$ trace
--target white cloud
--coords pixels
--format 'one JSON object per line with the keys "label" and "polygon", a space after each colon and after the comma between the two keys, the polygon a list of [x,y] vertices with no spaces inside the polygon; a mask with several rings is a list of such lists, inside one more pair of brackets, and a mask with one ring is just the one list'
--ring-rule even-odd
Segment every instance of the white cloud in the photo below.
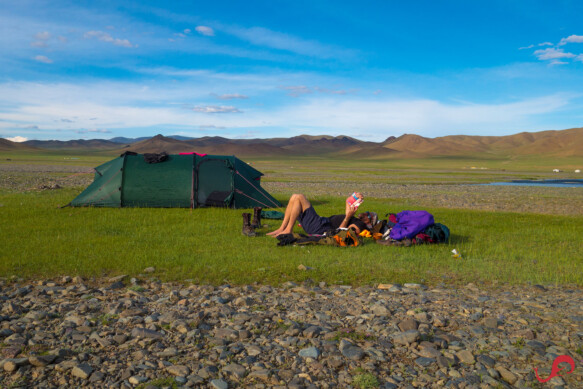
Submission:
{"label": "white cloud", "polygon": [[191,32],[191,30],[187,28],[188,29],[184,29],[183,32],[186,34],[190,34]]}
{"label": "white cloud", "polygon": [[53,63],[53,61],[47,57],[43,55],[38,55],[34,57],[34,60],[44,63],[49,64]]}
{"label": "white cloud", "polygon": [[540,60],[550,60],[564,58],[572,58],[576,56],[575,54],[570,53],[566,53],[562,50],[564,49],[546,48],[548,49],[535,50],[534,55]]}
{"label": "white cloud", "polygon": [[299,86],[281,86],[278,88],[289,91],[287,95],[294,97],[298,97],[301,95],[308,94],[312,93],[312,90],[306,86],[302,85],[297,85]]}
{"label": "white cloud", "polygon": [[110,134],[111,132],[110,130],[104,129],[83,129],[79,130],[74,131],[79,134],[91,133],[95,133]]}
{"label": "white cloud", "polygon": [[209,125],[199,125],[198,127],[202,130],[208,130],[218,129],[220,130],[228,128],[223,126]]}
{"label": "white cloud", "polygon": [[16,136],[14,137],[4,138],[10,141],[20,143],[20,142],[24,142],[28,140],[28,138],[20,136]]}
{"label": "white cloud", "polygon": [[567,62],[556,59],[553,60],[552,59],[550,63],[548,63],[552,66],[557,65],[565,65],[569,63]]}
{"label": "white cloud", "polygon": [[245,95],[239,94],[224,94],[222,95],[214,95],[218,98],[222,100],[243,99],[248,99],[249,97]]}
{"label": "white cloud", "polygon": [[515,128],[522,126],[534,116],[555,111],[566,106],[569,102],[570,96],[554,95],[502,104],[449,104],[434,100],[423,99],[415,100],[394,100],[386,99],[371,101],[362,99],[340,100],[331,98],[323,99],[314,98],[302,104],[285,107],[268,115],[273,122],[295,128],[313,128],[322,133],[333,135],[352,133],[357,129],[370,138],[382,139],[388,134],[401,134],[407,132],[433,137],[446,131],[451,134],[456,132],[482,134],[485,130],[493,134],[492,128]]}
{"label": "white cloud", "polygon": [[240,113],[243,112],[238,109],[238,108],[231,106],[197,106],[192,109],[194,112],[207,113]]}
{"label": "white cloud", "polygon": [[577,35],[572,35],[566,38],[562,38],[560,42],[559,41],[559,45],[564,45],[568,43],[583,43],[583,36]]}
{"label": "white cloud", "polygon": [[210,27],[200,25],[202,26],[198,26],[194,29],[200,34],[206,36],[213,36],[215,35],[214,30]]}
{"label": "white cloud", "polygon": [[[432,99],[410,99],[391,97],[388,92],[378,96],[371,93],[359,95],[327,95],[313,93],[301,99],[283,99],[264,106],[255,105],[253,109],[239,115],[228,115],[242,112],[237,107],[225,105],[207,105],[202,103],[214,88],[226,89],[251,90],[251,84],[258,87],[252,94],[272,98],[278,95],[276,82],[281,80],[281,75],[269,79],[268,85],[256,85],[253,75],[225,75],[203,72],[197,78],[174,84],[153,83],[145,88],[143,84],[124,82],[44,83],[27,82],[13,83],[0,83],[0,101],[6,108],[0,111],[0,130],[8,135],[31,136],[58,134],[62,138],[77,131],[108,131],[126,133],[131,130],[149,128],[178,128],[195,136],[201,130],[229,130],[219,132],[223,136],[237,136],[251,128],[280,137],[285,130],[285,137],[300,133],[340,135],[352,134],[356,137],[377,140],[407,132],[431,137],[455,133],[501,135],[505,131],[520,129],[533,131],[541,128],[540,118],[569,107],[574,97],[560,94],[497,104],[450,103]],[[33,123],[43,129],[23,131],[24,126]],[[62,118],[74,119],[74,123],[63,124]],[[298,75],[287,75],[286,79],[292,79]],[[317,80],[309,81],[322,84]]]}
{"label": "white cloud", "polygon": [[94,38],[99,40],[105,42],[111,43],[117,46],[130,48],[137,47],[137,45],[133,45],[128,39],[123,39],[113,38],[110,34],[100,31],[91,30],[84,34],[85,39],[90,39]]}
{"label": "white cloud", "polygon": [[324,58],[342,58],[355,57],[356,51],[336,47],[331,45],[326,45],[313,40],[306,40],[292,35],[271,30],[261,27],[242,28],[230,27],[225,27],[226,32],[255,45],[291,52],[297,54],[313,57]]}
{"label": "white cloud", "polygon": [[536,45],[532,44],[528,46],[518,48],[520,49],[519,50],[529,49],[539,46],[537,47],[544,46],[553,46],[553,43],[549,42],[544,42]]}
{"label": "white cloud", "polygon": [[36,34],[35,35],[35,39],[39,40],[43,40],[45,41],[49,39],[50,39],[51,35],[48,31],[42,31],[44,32],[40,32]]}

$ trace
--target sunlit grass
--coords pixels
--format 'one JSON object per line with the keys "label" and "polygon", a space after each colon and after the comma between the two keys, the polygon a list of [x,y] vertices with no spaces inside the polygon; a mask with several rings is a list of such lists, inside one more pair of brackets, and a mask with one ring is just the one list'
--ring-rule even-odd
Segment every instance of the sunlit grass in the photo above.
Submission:
{"label": "sunlit grass", "polygon": [[[583,217],[551,216],[436,208],[426,208],[434,215],[436,220],[450,227],[452,234],[449,244],[411,247],[383,247],[371,241],[359,248],[341,248],[322,246],[296,246],[278,247],[276,239],[264,236],[265,232],[276,228],[280,221],[264,220],[270,227],[260,230],[257,238],[248,238],[241,234],[243,210],[218,209],[72,208],[57,208],[67,203],[79,193],[79,189],[66,189],[57,191],[14,193],[0,191],[0,275],[32,278],[82,275],[86,278],[124,274],[137,275],[150,265],[156,268],[155,276],[164,280],[190,280],[200,283],[222,283],[245,284],[255,282],[273,284],[310,279],[335,284],[368,284],[394,282],[454,283],[474,281],[547,284],[551,283],[583,285],[583,247],[578,243],[583,233]],[[416,208],[414,204],[396,200],[366,198],[366,209],[378,212],[382,217],[384,213]],[[313,200],[317,209],[323,216],[342,212],[344,197],[324,196]],[[462,259],[453,259],[451,251],[455,247],[462,255]],[[311,267],[309,271],[297,270],[300,264]]]}

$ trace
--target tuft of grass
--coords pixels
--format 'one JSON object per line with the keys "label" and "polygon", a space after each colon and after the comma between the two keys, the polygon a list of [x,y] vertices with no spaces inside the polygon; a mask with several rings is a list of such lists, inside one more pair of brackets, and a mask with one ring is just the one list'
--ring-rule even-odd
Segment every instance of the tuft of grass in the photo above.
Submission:
{"label": "tuft of grass", "polygon": [[352,385],[360,389],[368,389],[377,388],[381,385],[376,376],[369,372],[366,372],[360,368],[356,370],[357,374],[356,373],[353,377]]}
{"label": "tuft of grass", "polygon": [[145,291],[146,289],[144,287],[137,285],[133,285],[129,287],[128,286],[128,291],[129,290],[140,293]]}
{"label": "tuft of grass", "polygon": [[375,336],[365,333],[355,331],[349,328],[342,328],[344,329],[337,330],[335,335],[332,339],[337,341],[345,338],[357,341],[370,340],[374,340]]}

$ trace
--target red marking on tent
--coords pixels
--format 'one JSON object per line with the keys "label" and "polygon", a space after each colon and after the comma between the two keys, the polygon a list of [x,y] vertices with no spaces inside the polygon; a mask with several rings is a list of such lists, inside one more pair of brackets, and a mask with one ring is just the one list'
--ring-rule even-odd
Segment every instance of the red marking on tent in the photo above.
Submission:
{"label": "red marking on tent", "polygon": [[203,157],[209,154],[203,153],[205,154],[202,154],[194,152],[182,152],[184,153],[179,153],[179,155],[196,155],[202,157]]}

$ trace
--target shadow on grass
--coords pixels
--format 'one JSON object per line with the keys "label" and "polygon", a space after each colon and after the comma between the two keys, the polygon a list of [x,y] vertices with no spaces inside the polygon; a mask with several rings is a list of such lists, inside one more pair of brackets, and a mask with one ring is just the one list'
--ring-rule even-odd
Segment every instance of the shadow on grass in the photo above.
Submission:
{"label": "shadow on grass", "polygon": [[459,244],[468,243],[472,241],[472,237],[461,235],[455,234],[451,234],[449,240],[449,244]]}

